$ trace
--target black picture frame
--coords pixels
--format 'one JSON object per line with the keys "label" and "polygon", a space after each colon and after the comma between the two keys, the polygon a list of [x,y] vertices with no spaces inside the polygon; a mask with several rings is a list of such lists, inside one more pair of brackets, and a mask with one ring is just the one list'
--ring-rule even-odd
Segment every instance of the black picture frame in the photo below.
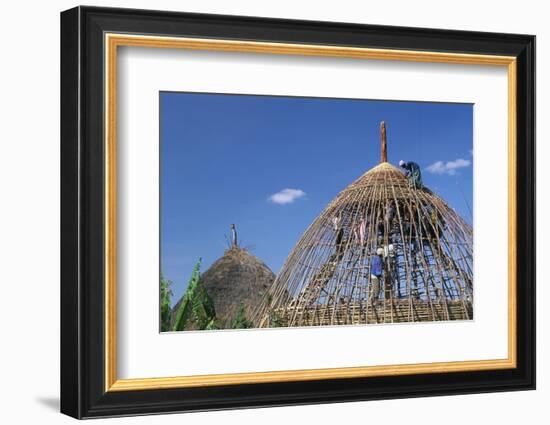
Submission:
{"label": "black picture frame", "polygon": [[[304,404],[535,389],[535,37],[531,35],[488,33],[230,16],[89,7],[78,7],[61,12],[61,412],[76,418],[82,418]],[[104,295],[104,144],[104,32],[131,33],[287,43],[295,43],[441,52],[515,56],[517,60],[517,268],[520,272],[517,277],[517,367],[512,369],[288,382],[132,391],[105,392]]]}

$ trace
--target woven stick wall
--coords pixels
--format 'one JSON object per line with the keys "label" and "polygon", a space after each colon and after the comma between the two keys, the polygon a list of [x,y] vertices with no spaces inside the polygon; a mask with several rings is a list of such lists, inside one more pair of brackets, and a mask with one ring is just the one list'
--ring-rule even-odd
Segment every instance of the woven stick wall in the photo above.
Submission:
{"label": "woven stick wall", "polygon": [[[447,320],[465,320],[473,318],[472,228],[438,196],[427,188],[414,188],[401,170],[387,162],[385,126],[381,123],[382,147],[381,163],[367,172],[346,188],[335,198],[303,234],[291,252],[255,316],[255,321],[258,327],[380,323]],[[379,247],[383,249],[384,270],[377,289],[371,271],[372,261]]]}

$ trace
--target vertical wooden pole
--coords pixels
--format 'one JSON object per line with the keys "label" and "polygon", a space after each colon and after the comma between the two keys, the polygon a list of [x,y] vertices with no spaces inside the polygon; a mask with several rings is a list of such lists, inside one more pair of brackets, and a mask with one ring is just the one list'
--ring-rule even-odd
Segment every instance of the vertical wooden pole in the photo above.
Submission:
{"label": "vertical wooden pole", "polygon": [[381,158],[380,162],[383,163],[383,162],[387,162],[387,147],[386,132],[386,128],[385,123],[383,120],[380,124],[381,145]]}

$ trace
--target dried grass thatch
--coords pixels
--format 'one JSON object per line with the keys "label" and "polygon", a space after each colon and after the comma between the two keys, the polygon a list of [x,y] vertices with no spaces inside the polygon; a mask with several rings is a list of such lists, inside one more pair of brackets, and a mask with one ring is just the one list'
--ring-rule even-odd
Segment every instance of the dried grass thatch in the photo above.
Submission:
{"label": "dried grass thatch", "polygon": [[266,264],[246,250],[238,246],[234,246],[226,250],[223,256],[219,259],[201,276],[201,280],[208,293],[213,300],[219,327],[223,329],[231,327],[231,323],[235,317],[238,310],[243,306],[247,317],[250,318],[276,277]]}

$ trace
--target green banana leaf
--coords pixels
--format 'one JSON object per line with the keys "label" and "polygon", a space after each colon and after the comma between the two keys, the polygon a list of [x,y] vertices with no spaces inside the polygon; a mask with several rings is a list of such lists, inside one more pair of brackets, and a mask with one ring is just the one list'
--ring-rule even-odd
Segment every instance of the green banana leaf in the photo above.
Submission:
{"label": "green banana leaf", "polygon": [[216,321],[214,305],[206,290],[200,280],[200,268],[201,260],[199,259],[194,269],[186,291],[183,297],[177,312],[172,331],[181,331],[189,327],[194,323],[199,330],[216,329]]}

